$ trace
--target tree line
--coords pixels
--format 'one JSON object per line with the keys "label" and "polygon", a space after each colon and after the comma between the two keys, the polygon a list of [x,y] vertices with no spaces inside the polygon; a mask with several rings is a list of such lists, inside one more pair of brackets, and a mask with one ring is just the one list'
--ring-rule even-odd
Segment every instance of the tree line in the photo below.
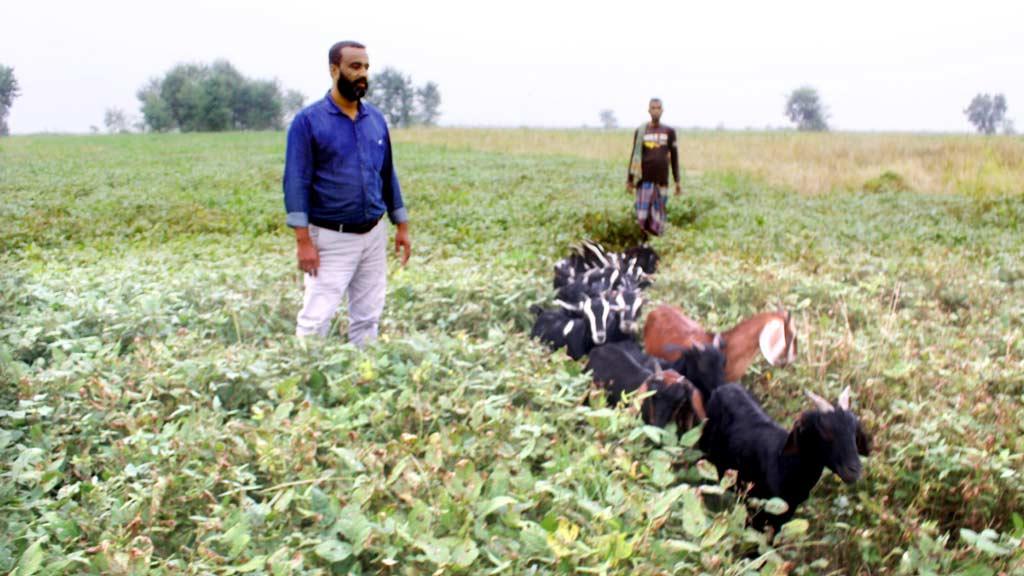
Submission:
{"label": "tree line", "polygon": [[[827,109],[815,87],[805,85],[791,92],[787,98],[785,113],[800,131],[829,131]],[[992,135],[1000,128],[1004,134],[1015,134],[1014,122],[1006,117],[1007,103],[1004,94],[991,95],[983,93],[975,96],[964,111],[967,118],[980,134]]]}
{"label": "tree line", "polygon": [[[161,78],[153,78],[137,93],[146,129],[159,132],[174,130],[185,132],[239,130],[279,130],[286,126],[305,103],[304,95],[294,90],[284,90],[274,81],[251,79],[244,76],[227,61],[217,61],[211,64],[178,64]],[[437,84],[430,82],[419,88],[413,86],[411,78],[392,68],[387,69],[371,78],[370,89],[366,99],[381,109],[393,127],[404,127],[416,124],[434,125],[439,117],[440,93]],[[107,116],[114,121],[106,126],[113,132],[125,122],[115,113]]]}
{"label": "tree line", "polygon": [[[247,78],[227,61],[219,60],[209,64],[184,63],[176,65],[162,77],[149,80],[136,94],[141,104],[142,120],[132,123],[122,109],[108,108],[104,116],[104,124],[109,132],[146,131],[173,131],[278,130],[283,128],[305,104],[305,96],[294,90],[285,90],[276,81]],[[432,81],[416,87],[410,76],[389,67],[372,77],[366,99],[379,108],[392,126],[435,125],[440,115],[441,94],[438,85]],[[805,85],[794,90],[787,97],[784,113],[800,131],[827,131],[829,113],[815,87]],[[1004,94],[978,93],[963,112],[979,133],[993,134],[1000,130],[1005,134],[1015,134],[1014,122],[1005,116],[1009,107]],[[21,93],[12,67],[0,64],[0,136],[9,134],[7,118],[14,101]],[[617,122],[613,110],[600,111],[601,124],[606,128],[616,128]]]}
{"label": "tree line", "polygon": [[[161,77],[154,77],[139,89],[136,95],[140,103],[141,118],[134,118],[122,109],[115,107],[105,109],[103,123],[109,133],[122,133],[134,131],[168,132],[209,132],[239,130],[280,130],[287,126],[296,113],[305,105],[305,96],[298,91],[284,89],[274,80],[247,78],[225,59],[209,63],[182,63],[173,67]],[[382,72],[373,76],[366,99],[380,109],[392,126],[435,125],[440,116],[441,96],[439,86],[432,81],[416,87],[411,77],[393,68],[385,68]],[[0,64],[0,136],[9,134],[7,118],[14,101],[21,93],[13,68]]]}

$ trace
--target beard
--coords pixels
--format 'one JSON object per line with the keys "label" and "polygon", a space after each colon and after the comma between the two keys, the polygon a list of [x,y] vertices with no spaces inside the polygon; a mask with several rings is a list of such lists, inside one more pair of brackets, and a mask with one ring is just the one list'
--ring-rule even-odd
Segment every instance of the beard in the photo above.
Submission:
{"label": "beard", "polygon": [[343,74],[340,73],[336,84],[338,90],[342,97],[352,102],[357,102],[365,95],[368,89],[368,80],[363,79],[352,82],[347,79]]}

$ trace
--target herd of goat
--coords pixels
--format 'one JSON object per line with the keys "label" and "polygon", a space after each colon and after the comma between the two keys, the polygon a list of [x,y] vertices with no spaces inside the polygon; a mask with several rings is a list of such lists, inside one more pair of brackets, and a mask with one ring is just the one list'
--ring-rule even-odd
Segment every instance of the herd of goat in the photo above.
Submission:
{"label": "herd of goat", "polygon": [[646,316],[642,335],[637,331],[644,302],[643,290],[650,286],[660,258],[649,246],[639,246],[617,254],[587,240],[555,265],[554,308],[530,307],[536,317],[531,334],[555,351],[565,348],[574,361],[587,356],[586,370],[591,373],[595,388],[604,392],[610,405],[617,405],[626,393],[641,398],[640,411],[645,424],[664,427],[673,422],[679,435],[704,421],[698,447],[722,474],[735,469],[738,481],[749,489],[748,495],[763,499],[779,497],[789,505],[781,515],[760,511],[751,518],[755,528],[778,527],[790,519],[798,505],[806,500],[826,467],[850,484],[861,476],[861,457],[869,454],[870,441],[850,407],[850,388],[843,390],[835,404],[807,391],[815,409],[803,412],[788,431],[768,416],[754,396],[738,383],[760,352],[771,365],[784,366],[796,360],[797,338],[790,313],[784,310],[754,314],[722,334],[708,331],[677,307],[663,303]]}

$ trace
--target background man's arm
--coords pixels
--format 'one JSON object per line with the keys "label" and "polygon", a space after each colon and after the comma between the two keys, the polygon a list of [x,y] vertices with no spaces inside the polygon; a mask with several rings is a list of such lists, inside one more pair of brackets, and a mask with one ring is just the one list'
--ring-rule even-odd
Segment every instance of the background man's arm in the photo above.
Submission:
{"label": "background man's arm", "polygon": [[679,157],[677,139],[675,130],[673,129],[670,134],[670,139],[669,143],[670,149],[670,157],[672,173],[675,183],[675,194],[678,195],[681,193],[681,183],[680,176]]}
{"label": "background man's arm", "polygon": [[626,185],[627,193],[632,193],[635,186],[632,165],[633,157],[633,153],[636,147],[636,142],[639,134],[639,130],[634,130],[634,136],[630,150],[630,158],[627,170],[627,183]]}

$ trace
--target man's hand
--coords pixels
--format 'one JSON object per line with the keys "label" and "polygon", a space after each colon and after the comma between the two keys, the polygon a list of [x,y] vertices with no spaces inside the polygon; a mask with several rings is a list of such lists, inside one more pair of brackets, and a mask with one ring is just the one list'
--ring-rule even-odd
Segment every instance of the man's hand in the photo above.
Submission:
{"label": "man's hand", "polygon": [[681,195],[681,186],[680,182],[677,181],[675,184],[675,193],[674,191],[675,196],[677,196]]}
{"label": "man's hand", "polygon": [[633,182],[627,181],[626,186],[626,190],[627,194],[633,194],[635,190],[634,184],[632,183]]}
{"label": "man's hand", "polygon": [[319,266],[319,255],[317,250],[310,237],[308,228],[295,228],[297,244],[297,252],[298,266],[302,271],[316,277]]}
{"label": "man's hand", "polygon": [[397,231],[395,237],[395,250],[396,254],[401,252],[401,265],[405,266],[409,259],[411,252],[411,243],[408,228],[408,222],[404,222],[397,225]]}

